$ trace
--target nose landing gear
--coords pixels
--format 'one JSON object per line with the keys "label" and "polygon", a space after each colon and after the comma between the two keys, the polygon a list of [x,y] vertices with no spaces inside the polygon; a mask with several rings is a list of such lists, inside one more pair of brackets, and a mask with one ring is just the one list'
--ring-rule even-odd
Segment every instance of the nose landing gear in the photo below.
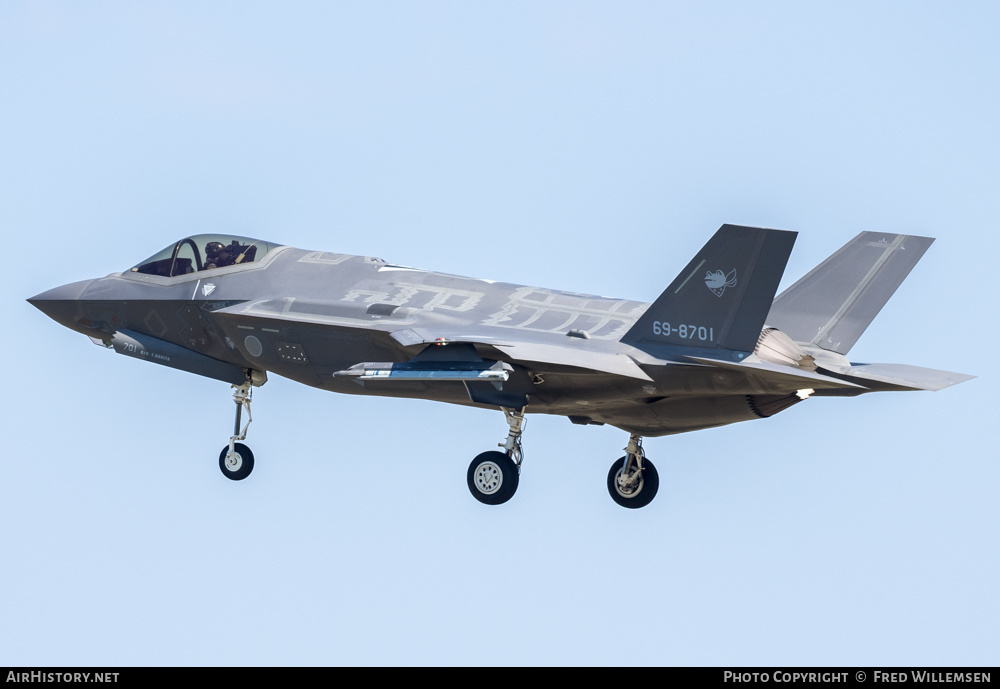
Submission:
{"label": "nose landing gear", "polygon": [[[239,442],[246,438],[248,428],[252,420],[250,405],[252,397],[252,376],[248,376],[247,380],[240,386],[234,386],[233,399],[237,406],[235,419],[234,432],[230,439],[229,444],[222,449],[219,459],[219,465],[223,475],[232,480],[236,481],[245,479],[252,472],[254,465],[254,455],[247,446]],[[245,407],[247,415],[247,424],[240,429],[242,411]]]}

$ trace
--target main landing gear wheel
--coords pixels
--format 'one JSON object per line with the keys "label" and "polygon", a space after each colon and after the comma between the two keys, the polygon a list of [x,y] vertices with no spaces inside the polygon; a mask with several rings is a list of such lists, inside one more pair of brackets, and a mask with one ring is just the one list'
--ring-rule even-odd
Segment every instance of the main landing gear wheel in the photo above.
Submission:
{"label": "main landing gear wheel", "polygon": [[475,457],[469,467],[467,474],[467,481],[470,491],[475,498],[484,504],[497,505],[507,502],[514,494],[517,488],[522,457],[521,436],[524,424],[524,408],[517,409],[501,407],[509,428],[509,432],[505,442],[498,445],[506,452],[490,451],[482,453]]}
{"label": "main landing gear wheel", "polygon": [[634,458],[629,464],[628,474],[624,472],[627,456],[621,458],[614,463],[609,471],[607,483],[610,496],[617,504],[627,508],[640,508],[649,504],[657,493],[659,481],[657,472],[653,464],[647,459],[643,458],[642,463],[641,475],[636,476],[640,470]]}
{"label": "main landing gear wheel", "polygon": [[231,454],[229,444],[223,448],[219,458],[219,465],[223,475],[232,480],[236,481],[241,480],[249,476],[253,469],[254,465],[254,458],[253,454],[247,446],[241,443],[235,443]]}
{"label": "main landing gear wheel", "polygon": [[467,481],[470,491],[475,498],[484,504],[495,505],[501,504],[513,497],[519,483],[519,473],[518,468],[514,461],[505,453],[496,451],[486,451],[474,458],[469,467],[467,474]]}

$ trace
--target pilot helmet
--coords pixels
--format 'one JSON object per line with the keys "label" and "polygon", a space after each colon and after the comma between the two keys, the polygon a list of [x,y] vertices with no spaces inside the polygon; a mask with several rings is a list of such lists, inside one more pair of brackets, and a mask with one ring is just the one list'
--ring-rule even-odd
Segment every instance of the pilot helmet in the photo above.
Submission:
{"label": "pilot helmet", "polygon": [[205,249],[206,256],[210,260],[215,259],[223,248],[223,244],[217,241],[213,241],[206,244]]}

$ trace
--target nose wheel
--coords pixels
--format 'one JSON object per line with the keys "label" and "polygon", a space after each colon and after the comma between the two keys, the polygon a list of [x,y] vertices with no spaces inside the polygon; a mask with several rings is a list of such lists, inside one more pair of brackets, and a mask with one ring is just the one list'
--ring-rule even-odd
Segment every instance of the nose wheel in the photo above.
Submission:
{"label": "nose wheel", "polygon": [[232,451],[228,445],[222,449],[219,459],[219,465],[223,475],[232,480],[241,480],[247,477],[252,472],[254,464],[254,458],[253,454],[247,446],[241,443],[234,443]]}

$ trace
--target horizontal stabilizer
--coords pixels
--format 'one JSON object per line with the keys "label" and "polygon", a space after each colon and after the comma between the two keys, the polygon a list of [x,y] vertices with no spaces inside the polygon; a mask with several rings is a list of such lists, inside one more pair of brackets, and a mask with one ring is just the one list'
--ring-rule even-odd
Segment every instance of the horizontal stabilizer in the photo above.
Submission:
{"label": "horizontal stabilizer", "polygon": [[[855,379],[860,383],[868,381],[884,384],[890,389],[921,390],[937,391],[974,378],[975,376],[902,364],[875,364],[853,363],[848,366],[833,367],[824,366],[829,370],[840,375],[848,376]],[[874,387],[869,382],[868,387]]]}
{"label": "horizontal stabilizer", "polygon": [[767,324],[776,327],[796,341],[813,345],[843,354],[849,351],[934,240],[926,237],[868,232],[860,234],[775,298],[767,318]]}
{"label": "horizontal stabilizer", "polygon": [[649,345],[676,345],[714,350],[752,351],[755,347],[796,237],[796,232],[729,225],[723,225],[625,335],[621,341],[639,348]]}
{"label": "horizontal stabilizer", "polygon": [[695,362],[753,375],[771,383],[793,385],[800,389],[864,388],[864,386],[805,370],[761,361],[757,362],[750,362],[746,361],[737,363],[701,357],[687,356],[685,358]]}

